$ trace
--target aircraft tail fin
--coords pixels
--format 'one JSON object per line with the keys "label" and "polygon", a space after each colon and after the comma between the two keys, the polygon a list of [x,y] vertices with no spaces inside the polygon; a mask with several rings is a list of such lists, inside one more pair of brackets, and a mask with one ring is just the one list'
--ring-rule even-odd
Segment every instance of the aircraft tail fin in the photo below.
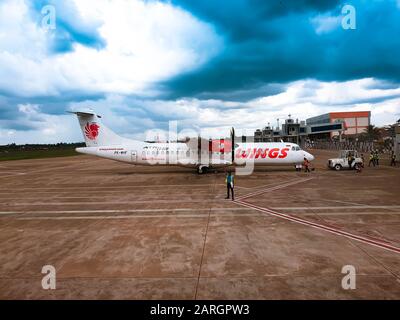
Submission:
{"label": "aircraft tail fin", "polygon": [[70,113],[76,114],[82,131],[85,142],[87,147],[93,147],[113,145],[117,145],[125,143],[129,140],[118,135],[104,125],[101,121],[101,116],[97,115],[93,110],[85,111],[67,111]]}

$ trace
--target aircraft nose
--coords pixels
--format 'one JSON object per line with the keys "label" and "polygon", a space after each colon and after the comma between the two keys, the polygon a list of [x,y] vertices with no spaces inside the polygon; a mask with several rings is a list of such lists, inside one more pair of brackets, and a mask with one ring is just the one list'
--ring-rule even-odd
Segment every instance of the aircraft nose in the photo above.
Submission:
{"label": "aircraft nose", "polygon": [[306,151],[304,155],[307,160],[312,161],[316,158],[311,154],[307,152]]}

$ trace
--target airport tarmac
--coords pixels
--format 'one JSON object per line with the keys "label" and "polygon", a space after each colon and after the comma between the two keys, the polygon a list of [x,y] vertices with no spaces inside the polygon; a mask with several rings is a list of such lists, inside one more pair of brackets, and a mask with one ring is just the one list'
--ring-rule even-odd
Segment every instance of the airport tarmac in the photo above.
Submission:
{"label": "airport tarmac", "polygon": [[[310,173],[296,172],[291,167],[265,167],[248,176],[236,176],[236,201],[225,200],[226,190],[223,172],[198,175],[195,170],[176,167],[151,167],[135,166],[87,156],[0,162],[0,299],[301,299],[400,299],[400,168],[391,168],[387,164],[374,168],[365,168],[361,174],[351,171],[334,172],[325,168],[328,157],[336,156],[337,152],[314,150],[316,171]],[[42,289],[42,268],[47,264],[56,268],[56,290]],[[353,265],[356,271],[356,289],[342,289],[342,267]]]}

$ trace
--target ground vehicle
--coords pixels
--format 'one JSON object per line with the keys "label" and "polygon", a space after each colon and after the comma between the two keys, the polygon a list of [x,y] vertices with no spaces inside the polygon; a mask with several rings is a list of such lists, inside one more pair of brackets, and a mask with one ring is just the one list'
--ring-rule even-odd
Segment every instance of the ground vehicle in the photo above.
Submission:
{"label": "ground vehicle", "polygon": [[[363,166],[363,159],[361,158],[356,150],[341,150],[338,158],[333,158],[328,160],[328,167],[337,171],[344,169],[358,169]],[[349,161],[352,157],[354,159],[353,160],[350,167]]]}

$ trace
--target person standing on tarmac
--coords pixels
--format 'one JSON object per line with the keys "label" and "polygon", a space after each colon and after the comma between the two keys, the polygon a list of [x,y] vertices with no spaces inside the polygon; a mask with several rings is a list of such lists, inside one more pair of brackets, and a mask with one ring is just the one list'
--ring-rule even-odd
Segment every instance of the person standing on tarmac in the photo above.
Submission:
{"label": "person standing on tarmac", "polygon": [[232,194],[232,202],[234,199],[234,175],[229,171],[226,177],[227,189],[227,195],[226,199],[229,199],[230,197],[230,190]]}
{"label": "person standing on tarmac", "polygon": [[396,155],[394,151],[392,151],[391,157],[391,161],[390,166],[392,166],[396,167]]}
{"label": "person standing on tarmac", "polygon": [[379,154],[377,149],[375,152],[375,161],[377,166],[379,166]]}
{"label": "person standing on tarmac", "polygon": [[370,168],[371,164],[372,163],[375,168],[375,157],[373,151],[371,151],[369,158],[369,165],[368,165]]}
{"label": "person standing on tarmac", "polygon": [[349,153],[348,158],[347,157],[349,168],[352,168],[352,165],[354,161],[354,159],[353,155]]}

